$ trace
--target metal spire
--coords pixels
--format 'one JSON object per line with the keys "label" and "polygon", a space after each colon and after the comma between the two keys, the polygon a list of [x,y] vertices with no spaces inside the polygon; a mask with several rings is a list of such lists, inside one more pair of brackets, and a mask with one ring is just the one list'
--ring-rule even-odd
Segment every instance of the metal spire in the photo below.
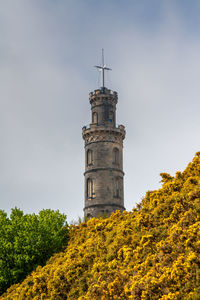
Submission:
{"label": "metal spire", "polygon": [[102,87],[104,88],[105,87],[104,84],[104,77],[105,79],[104,75],[104,71],[107,70],[113,70],[107,67],[106,66],[104,63],[104,49],[102,49],[102,66],[93,66],[101,70],[102,72]]}

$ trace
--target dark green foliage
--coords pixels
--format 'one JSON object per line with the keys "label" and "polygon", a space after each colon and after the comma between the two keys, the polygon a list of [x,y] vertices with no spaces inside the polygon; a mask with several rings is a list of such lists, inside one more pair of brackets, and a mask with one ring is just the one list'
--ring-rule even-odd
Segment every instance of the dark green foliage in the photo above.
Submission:
{"label": "dark green foliage", "polygon": [[63,245],[66,245],[68,237],[68,226],[66,223],[66,216],[58,211],[55,211],[48,209],[40,211],[38,215],[34,214],[25,214],[19,209],[13,208],[9,219],[7,215],[3,210],[0,210],[0,294],[2,294],[8,287],[14,283],[20,282],[22,279],[39,265],[44,265],[53,253],[60,251]]}

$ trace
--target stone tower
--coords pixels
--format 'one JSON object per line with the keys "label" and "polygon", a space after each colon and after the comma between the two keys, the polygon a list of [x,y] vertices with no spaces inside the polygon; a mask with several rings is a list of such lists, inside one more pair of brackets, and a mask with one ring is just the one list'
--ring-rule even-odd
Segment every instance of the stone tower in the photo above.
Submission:
{"label": "stone tower", "polygon": [[110,215],[113,211],[117,210],[124,211],[124,188],[123,179],[124,175],[123,168],[123,140],[125,137],[125,127],[122,125],[116,126],[116,105],[118,101],[118,97],[117,92],[112,92],[108,89],[104,87],[104,75],[103,77],[103,87],[94,91],[89,94],[89,99],[91,106],[91,116],[92,120],[89,126],[84,126],[82,130],[82,135],[85,142],[85,201],[84,214],[86,218],[96,217],[103,215]]}

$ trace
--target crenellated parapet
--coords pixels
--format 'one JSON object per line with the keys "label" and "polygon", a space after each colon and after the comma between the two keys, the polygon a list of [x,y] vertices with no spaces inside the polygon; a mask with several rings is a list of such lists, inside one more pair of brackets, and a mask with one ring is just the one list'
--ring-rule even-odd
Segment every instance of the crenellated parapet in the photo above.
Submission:
{"label": "crenellated parapet", "polygon": [[117,126],[119,127],[112,128],[108,128],[104,126],[99,126],[91,124],[89,127],[84,126],[82,130],[82,135],[85,142],[85,145],[87,145],[94,142],[100,142],[100,141],[117,143],[120,144],[122,143],[126,133],[125,131],[125,127],[122,125]]}
{"label": "crenellated parapet", "polygon": [[116,109],[116,105],[118,101],[118,96],[117,92],[109,90],[105,88],[103,89],[104,93],[102,93],[101,89],[95,90],[95,92],[91,92],[89,95],[90,105],[91,103],[92,109],[93,109],[98,106],[104,105],[108,105],[113,106],[114,110]]}

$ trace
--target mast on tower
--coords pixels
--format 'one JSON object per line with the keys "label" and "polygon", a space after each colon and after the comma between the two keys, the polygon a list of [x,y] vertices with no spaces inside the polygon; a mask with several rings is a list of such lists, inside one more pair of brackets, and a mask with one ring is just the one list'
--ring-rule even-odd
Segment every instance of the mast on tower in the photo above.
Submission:
{"label": "mast on tower", "polygon": [[102,66],[95,66],[93,67],[100,69],[98,70],[102,71],[102,86],[104,89],[105,85],[105,79],[104,72],[105,70],[109,71],[110,69],[110,71],[113,69],[106,67],[106,64],[104,64],[104,50],[102,47]]}

